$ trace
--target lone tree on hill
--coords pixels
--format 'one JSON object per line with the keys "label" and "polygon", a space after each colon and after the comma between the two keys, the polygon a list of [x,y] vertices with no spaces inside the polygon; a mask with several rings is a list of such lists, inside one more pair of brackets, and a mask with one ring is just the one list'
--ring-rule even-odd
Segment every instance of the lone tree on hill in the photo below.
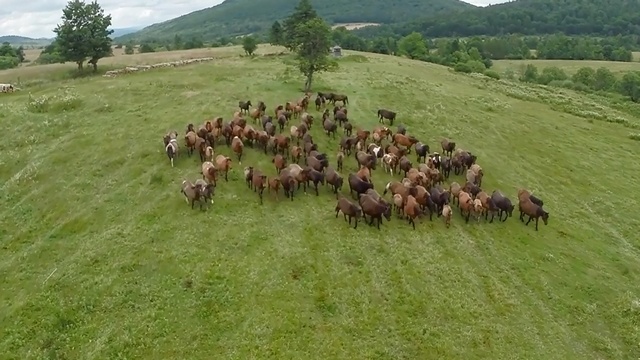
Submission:
{"label": "lone tree on hill", "polygon": [[95,0],[90,3],[86,3],[81,0],[71,0],[63,10],[62,23],[57,25],[54,31],[57,36],[57,43],[60,54],[65,61],[72,61],[77,64],[79,70],[83,70],[83,66],[85,61],[92,65],[94,72],[97,71],[97,62],[102,58],[112,54],[111,45],[113,40],[109,37],[114,31],[108,29],[111,25],[111,15],[105,15],[103,10]]}
{"label": "lone tree on hill", "polygon": [[296,38],[300,41],[296,51],[296,57],[299,69],[306,78],[305,85],[305,91],[310,91],[314,74],[330,70],[338,65],[329,58],[329,51],[331,44],[331,31],[329,26],[320,18],[316,18],[298,25]]}
{"label": "lone tree on hill", "polygon": [[243,39],[243,48],[246,54],[250,56],[254,53],[257,48],[257,42],[255,38],[251,36],[245,36]]}
{"label": "lone tree on hill", "polygon": [[318,16],[316,12],[313,8],[309,0],[301,0],[299,4],[295,7],[294,13],[284,20],[283,29],[282,45],[291,51],[295,51],[303,42],[300,38],[298,28],[300,25],[314,19],[318,19]]}

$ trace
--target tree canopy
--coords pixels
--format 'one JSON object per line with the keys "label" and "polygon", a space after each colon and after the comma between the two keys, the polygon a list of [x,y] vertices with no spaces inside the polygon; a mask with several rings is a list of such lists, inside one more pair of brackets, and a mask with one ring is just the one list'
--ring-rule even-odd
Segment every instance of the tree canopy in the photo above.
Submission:
{"label": "tree canopy", "polygon": [[22,46],[15,48],[8,42],[4,42],[0,47],[0,70],[2,70],[16,67],[25,60],[25,55]]}
{"label": "tree canopy", "polygon": [[111,47],[112,41],[109,35],[114,31],[109,29],[111,25],[111,15],[105,15],[103,10],[96,0],[89,3],[79,0],[71,0],[63,10],[62,21],[54,30],[56,34],[56,44],[58,52],[64,61],[73,61],[78,65],[78,69],[82,71],[85,60],[93,66],[95,72],[97,69],[97,62],[102,58],[111,55],[112,52]]}
{"label": "tree canopy", "polygon": [[[282,37],[280,44],[285,46],[290,50],[295,52],[299,71],[305,76],[305,91],[309,91],[315,74],[329,70],[338,65],[328,57],[332,39],[332,33],[328,24],[317,15],[309,0],[300,0],[299,4],[295,7],[295,11],[283,22],[283,27]],[[277,26],[273,25],[271,39],[277,38]]]}
{"label": "tree canopy", "polygon": [[596,1],[578,0],[520,0],[491,6],[448,11],[444,13],[426,15],[419,18],[413,17],[404,23],[363,30],[360,32],[369,36],[377,36],[388,31],[404,36],[415,31],[429,37],[466,37],[480,35],[496,36],[509,34],[538,35],[560,33],[571,35],[613,36],[640,33],[640,2],[623,0]]}
{"label": "tree canopy", "polygon": [[243,39],[243,49],[247,55],[252,56],[255,51],[257,48],[257,42],[255,38],[251,36],[245,36]]}

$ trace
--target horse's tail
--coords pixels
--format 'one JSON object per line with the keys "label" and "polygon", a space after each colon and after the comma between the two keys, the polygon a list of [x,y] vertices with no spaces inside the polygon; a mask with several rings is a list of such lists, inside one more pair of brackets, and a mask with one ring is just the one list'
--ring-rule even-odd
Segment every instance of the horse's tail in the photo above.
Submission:
{"label": "horse's tail", "polygon": [[166,147],[166,153],[169,158],[171,158],[175,157],[175,150],[173,144],[169,143]]}

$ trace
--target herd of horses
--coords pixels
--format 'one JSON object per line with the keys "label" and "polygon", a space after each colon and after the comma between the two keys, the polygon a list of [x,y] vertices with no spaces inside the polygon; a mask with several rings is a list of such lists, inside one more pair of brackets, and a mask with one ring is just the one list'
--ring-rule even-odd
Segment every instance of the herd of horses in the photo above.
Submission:
{"label": "herd of horses", "polygon": [[[238,102],[238,108],[229,122],[220,117],[207,120],[198,127],[188,124],[184,138],[185,150],[178,144],[178,131],[170,131],[164,137],[164,148],[172,167],[179,154],[185,151],[189,157],[197,152],[200,158],[202,178],[192,182],[185,179],[181,185],[181,192],[193,209],[197,202],[201,210],[213,200],[218,178],[223,176],[226,182],[233,163],[231,156],[215,153],[222,142],[234,153],[240,166],[247,146],[270,156],[277,175],[268,177],[263,170],[253,166],[243,167],[243,174],[247,187],[257,193],[261,205],[265,191],[275,194],[276,201],[281,188],[285,196],[292,201],[302,185],[305,194],[309,186],[319,196],[318,185],[326,185],[336,197],[336,218],[342,213],[345,221],[357,228],[360,218],[379,229],[385,217],[389,222],[394,212],[416,228],[415,220],[420,216],[441,217],[449,228],[455,204],[466,223],[472,216],[478,222],[483,218],[491,224],[496,216],[503,222],[512,216],[515,206],[507,196],[497,190],[490,194],[482,190],[483,169],[472,152],[457,147],[455,142],[443,138],[441,142],[442,154],[430,151],[429,146],[408,133],[404,126],[399,125],[394,133],[390,128],[396,119],[396,112],[386,109],[377,110],[379,125],[370,131],[353,125],[348,116],[348,95],[318,92],[313,102],[320,115],[316,117],[309,112],[312,94],[306,92],[302,98],[279,105],[269,114],[265,103],[261,101],[254,107],[250,100]],[[525,189],[519,189],[517,203],[521,221],[528,224],[534,219],[537,232],[539,218],[547,225],[549,214],[543,207],[543,201]],[[343,131],[335,158],[335,167],[330,164],[329,155],[319,149],[311,134],[311,129],[319,126],[328,137],[335,138],[339,127]],[[401,174],[401,178],[387,182],[382,194],[375,190],[371,175],[380,168],[392,176]],[[356,165],[345,178],[342,174],[349,158],[353,158]],[[462,175],[460,183],[452,180],[446,188],[444,184],[452,175]],[[353,200],[349,200],[341,191],[346,182]],[[415,163],[409,159],[413,150],[415,154]],[[390,192],[390,200],[384,198]]]}

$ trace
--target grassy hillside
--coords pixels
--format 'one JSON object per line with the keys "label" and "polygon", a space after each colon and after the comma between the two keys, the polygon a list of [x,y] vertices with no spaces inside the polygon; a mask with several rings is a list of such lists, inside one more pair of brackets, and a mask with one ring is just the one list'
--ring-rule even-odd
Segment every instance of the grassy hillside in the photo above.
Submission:
{"label": "grassy hillside", "polygon": [[508,71],[512,71],[519,73],[528,64],[533,64],[541,70],[547,67],[557,67],[563,69],[569,74],[573,74],[583,67],[590,67],[594,69],[605,67],[609,69],[614,73],[620,74],[632,71],[640,71],[640,63],[636,61],[632,62],[619,62],[597,61],[591,61],[587,60],[583,61],[577,60],[497,60],[493,62],[494,66],[492,68],[500,73],[504,73]]}
{"label": "grassy hillside", "polygon": [[[242,166],[254,166],[273,176],[271,158],[248,148],[240,166],[235,158],[229,183],[220,182],[213,207],[205,212],[189,209],[178,190],[182,179],[198,179],[199,159],[182,156],[172,169],[163,151],[161,136],[171,128],[183,134],[186,124],[217,116],[230,117],[240,99],[264,100],[270,113],[277,104],[300,97],[301,77],[275,57],[229,57],[207,64],[146,72],[114,79],[96,78],[48,83],[42,73],[21,74],[35,85],[24,91],[0,97],[0,124],[5,130],[1,161],[0,258],[0,358],[169,358],[210,359],[213,350],[218,358],[395,359],[459,358],[470,359],[634,359],[640,357],[640,292],[640,249],[637,211],[639,162],[631,161],[639,145],[627,137],[631,130],[613,122],[624,118],[638,127],[638,119],[600,97],[456,74],[438,65],[385,56],[345,56],[337,72],[319,76],[316,89],[349,93],[351,120],[358,126],[370,129],[377,125],[374,112],[379,106],[395,109],[410,132],[434,148],[443,135],[455,139],[460,147],[474,151],[485,171],[485,190],[501,189],[513,198],[520,185],[533,189],[544,199],[552,219],[537,232],[519,222],[516,214],[504,223],[464,222],[457,211],[448,230],[440,220],[421,219],[415,231],[395,217],[379,230],[362,224],[355,231],[333,212],[335,200],[324,187],[318,197],[297,192],[294,202],[268,194],[262,207],[242,179]],[[310,132],[333,162],[338,140],[328,139],[317,125]],[[379,192],[391,177],[378,169],[372,175]],[[344,175],[356,168],[353,158],[347,159]],[[216,153],[232,155],[226,145],[218,145]]]}
{"label": "grassy hillside", "polygon": [[[407,23],[393,27],[395,32],[406,34],[416,30],[429,37],[497,35],[508,33],[515,33],[529,35],[561,33],[569,35],[597,35],[601,36],[634,35],[640,33],[640,3],[635,1],[613,0],[598,2],[583,0],[518,0],[510,2],[486,7],[477,7],[447,14],[427,14],[418,20],[411,18]],[[382,29],[373,29],[366,32],[384,31]]]}
{"label": "grassy hillside", "polygon": [[[171,38],[176,34],[187,36],[200,36],[206,39],[222,36],[239,35],[257,32],[268,29],[275,20],[283,19],[291,13],[299,0],[263,0],[259,1],[239,0],[228,0],[219,5],[198,11],[161,23],[152,25],[138,32],[119,38],[118,41],[125,41],[131,39],[160,38]],[[379,23],[394,23],[414,18],[419,14],[439,14],[450,10],[473,8],[474,6],[458,0],[408,0],[404,1],[396,0],[391,1],[381,0],[344,0],[329,2],[321,0],[311,0],[312,4],[320,16],[333,23],[356,23],[360,22]]]}

